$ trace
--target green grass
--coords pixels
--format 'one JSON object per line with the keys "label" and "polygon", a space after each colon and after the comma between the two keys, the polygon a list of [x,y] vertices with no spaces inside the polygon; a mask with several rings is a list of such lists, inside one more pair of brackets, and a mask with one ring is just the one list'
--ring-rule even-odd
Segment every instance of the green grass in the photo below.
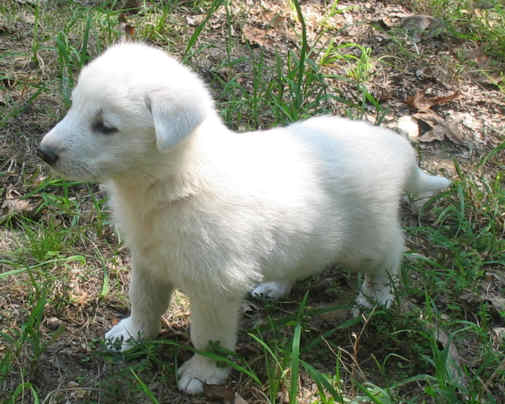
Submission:
{"label": "green grass", "polygon": [[[0,164],[0,196],[31,202],[29,210],[13,209],[0,217],[1,241],[7,243],[0,251],[0,402],[163,402],[176,396],[176,368],[194,352],[189,345],[186,301],[178,296],[159,339],[143,343],[126,354],[107,353],[101,337],[111,323],[128,311],[125,289],[129,256],[116,237],[103,196],[96,186],[53,178],[39,162],[29,158],[23,163],[16,157],[25,144],[37,144],[37,137],[52,126],[70,104],[70,93],[80,68],[121,36],[118,17],[125,12],[138,37],[166,48],[203,75],[216,97],[220,113],[230,127],[242,130],[271,127],[326,113],[341,113],[355,118],[366,117],[382,122],[389,110],[373,92],[377,69],[399,60],[406,64],[422,60],[401,38],[391,38],[395,55],[377,55],[371,45],[328,38],[341,32],[332,25],[331,18],[350,11],[332,1],[321,24],[322,30],[313,36],[297,1],[291,1],[289,25],[297,34],[297,43],[285,51],[257,48],[235,34],[248,20],[247,11],[225,0],[187,2],[143,2],[138,10],[123,10],[119,2],[102,2],[94,8],[63,0],[54,6],[21,4],[1,5],[2,23],[13,32],[8,52],[0,54],[0,64],[7,67],[0,75],[0,128],[5,131],[5,160],[16,168],[9,171],[8,164]],[[289,299],[274,303],[255,304],[262,307],[245,318],[236,354],[212,345],[204,354],[235,369],[227,389],[238,392],[248,401],[275,403],[288,402],[335,403],[354,402],[501,403],[505,378],[505,339],[496,337],[505,320],[505,309],[498,298],[505,292],[505,192],[502,142],[471,161],[460,161],[451,189],[430,201],[422,215],[405,227],[409,248],[419,255],[404,262],[398,300],[389,311],[378,308],[360,318],[347,320],[338,313],[352,302],[339,298],[354,278],[334,270],[300,284]],[[419,9],[445,19],[452,37],[483,48],[496,64],[502,63],[505,53],[502,4],[478,13],[468,12],[470,6],[451,1],[435,0],[415,3]],[[186,27],[187,14],[204,15],[197,27]],[[16,65],[16,57],[30,65],[30,75],[24,75]],[[201,65],[211,52],[218,52],[215,63]],[[56,328],[49,326],[50,318],[60,320]],[[23,15],[31,15],[31,22],[24,22]]]}
{"label": "green grass", "polygon": [[449,34],[459,39],[468,40],[483,48],[486,53],[495,58],[501,62],[505,62],[505,6],[502,1],[496,0],[484,1],[456,0],[424,0],[417,2],[412,2],[413,7],[422,10],[428,9],[431,14],[442,19],[446,24]]}

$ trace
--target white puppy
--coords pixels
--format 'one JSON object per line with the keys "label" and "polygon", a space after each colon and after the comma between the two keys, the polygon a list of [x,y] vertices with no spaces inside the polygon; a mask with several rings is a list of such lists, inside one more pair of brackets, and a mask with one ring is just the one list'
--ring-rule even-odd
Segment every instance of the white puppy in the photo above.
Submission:
{"label": "white puppy", "polygon": [[[359,305],[370,306],[369,298],[387,306],[393,298],[391,280],[398,275],[403,248],[403,239],[399,221],[399,202],[403,191],[421,194],[436,192],[450,185],[447,179],[423,173],[416,165],[415,152],[406,140],[392,132],[366,123],[331,117],[315,118],[283,128],[244,134],[233,133],[224,126],[216,112],[209,92],[198,76],[160,50],[141,44],[130,43],[113,46],[83,69],[72,95],[72,106],[63,120],[44,137],[40,145],[40,155],[56,170],[69,178],[103,182],[108,189],[115,219],[134,257],[130,289],[131,315],[113,327],[105,336],[109,343],[117,339],[122,350],[132,347],[132,339],[156,336],[160,329],[160,317],[167,308],[173,288],[180,288],[191,300],[191,340],[196,350],[205,350],[211,340],[232,351],[235,346],[241,301],[249,290],[265,282],[256,292],[271,295],[287,293],[293,281],[311,275],[337,262],[349,269],[365,272],[367,277],[357,301]],[[202,391],[203,383],[222,383],[230,371],[196,353],[180,369],[178,384],[180,389],[191,394]]]}

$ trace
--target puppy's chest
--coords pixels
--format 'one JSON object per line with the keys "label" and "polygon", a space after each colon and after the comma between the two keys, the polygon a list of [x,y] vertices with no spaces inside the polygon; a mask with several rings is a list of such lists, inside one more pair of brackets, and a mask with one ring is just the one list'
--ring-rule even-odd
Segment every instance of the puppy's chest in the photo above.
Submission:
{"label": "puppy's chest", "polygon": [[177,201],[172,203],[160,204],[147,210],[125,206],[118,207],[114,211],[122,236],[133,253],[150,261],[163,262],[171,266],[188,265],[194,266],[196,257],[201,257],[208,255],[214,241],[215,233],[219,228],[209,215],[204,215],[188,202]]}
{"label": "puppy's chest", "polygon": [[231,243],[223,242],[223,230],[219,224],[208,215],[203,215],[192,209],[188,212],[183,209],[163,209],[162,211],[142,217],[128,218],[122,222],[123,231],[127,233],[126,240],[133,256],[135,270],[148,271],[160,279],[167,280],[177,288],[187,293],[198,291],[202,293],[211,285],[220,286],[230,284],[229,277],[225,270],[228,259],[236,255],[236,251],[231,247]]}
{"label": "puppy's chest", "polygon": [[161,205],[149,209],[135,208],[124,206],[115,209],[114,213],[122,235],[129,245],[137,249],[146,248],[151,248],[153,244],[157,244],[163,242],[174,245],[180,237],[182,233],[188,232],[187,230],[202,225],[193,215],[187,214],[184,209],[179,209],[166,205],[160,204]]}

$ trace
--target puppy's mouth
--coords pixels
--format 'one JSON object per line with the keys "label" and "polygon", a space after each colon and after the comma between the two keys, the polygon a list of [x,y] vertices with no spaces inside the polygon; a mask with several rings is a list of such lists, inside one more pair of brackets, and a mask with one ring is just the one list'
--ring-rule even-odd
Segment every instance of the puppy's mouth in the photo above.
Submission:
{"label": "puppy's mouth", "polygon": [[41,146],[38,147],[37,152],[38,156],[45,162],[49,165],[53,167],[57,162],[59,159],[59,155],[51,149],[50,148],[46,148],[41,145]]}
{"label": "puppy's mouth", "polygon": [[74,160],[70,161],[66,159],[62,156],[62,152],[58,152],[49,147],[44,147],[42,144],[37,151],[38,156],[51,167],[51,169],[59,175],[67,179],[86,182],[97,182],[98,180],[96,174],[91,171],[86,163]]}
{"label": "puppy's mouth", "polygon": [[89,168],[84,165],[80,165],[75,162],[72,163],[71,168],[62,161],[60,161],[54,165],[48,164],[53,172],[59,176],[69,180],[83,182],[100,182],[100,178],[95,174],[90,171]]}

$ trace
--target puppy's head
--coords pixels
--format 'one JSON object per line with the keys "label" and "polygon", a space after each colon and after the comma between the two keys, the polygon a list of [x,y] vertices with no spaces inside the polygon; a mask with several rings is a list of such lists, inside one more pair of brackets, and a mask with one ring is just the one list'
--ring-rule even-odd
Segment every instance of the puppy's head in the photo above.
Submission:
{"label": "puppy's head", "polygon": [[42,139],[39,149],[41,157],[57,171],[70,178],[82,180],[102,180],[127,173],[131,170],[147,170],[167,151],[173,150],[207,118],[214,113],[213,102],[206,87],[196,75],[160,50],[141,44],[130,43],[113,46],[83,69],[79,77],[78,83],[72,93],[72,106],[64,118]]}

